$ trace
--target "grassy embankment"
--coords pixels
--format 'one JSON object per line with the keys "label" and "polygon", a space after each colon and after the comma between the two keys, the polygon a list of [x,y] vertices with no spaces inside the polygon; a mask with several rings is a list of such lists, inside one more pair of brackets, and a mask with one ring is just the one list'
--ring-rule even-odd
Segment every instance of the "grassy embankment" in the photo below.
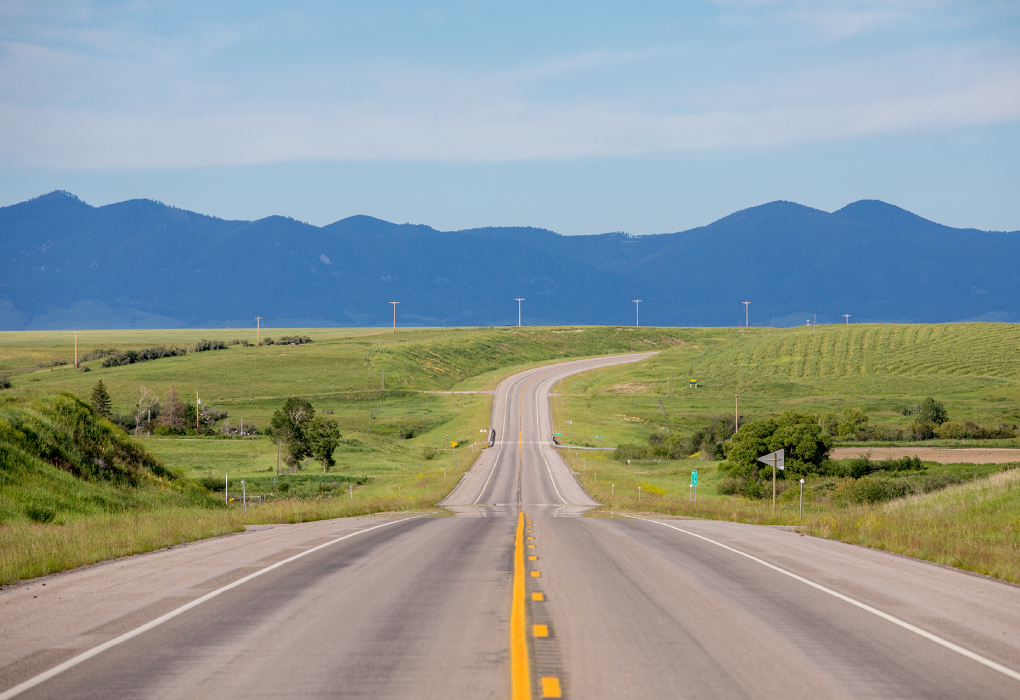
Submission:
{"label": "grassy embankment", "polygon": [[[288,395],[309,398],[317,410],[329,410],[345,435],[334,467],[325,475],[315,463],[275,479],[276,445],[263,437],[132,437],[170,470],[165,483],[114,484],[79,478],[42,461],[33,467],[50,469],[42,483],[6,458],[0,466],[5,479],[0,501],[7,505],[0,516],[0,581],[4,582],[240,529],[247,523],[293,522],[385,511],[425,509],[447,495],[481,449],[472,445],[488,423],[491,398],[483,394],[435,394],[426,392],[491,388],[500,377],[522,367],[565,358],[670,346],[679,335],[675,330],[606,328],[566,332],[562,329],[414,330],[391,333],[336,330],[265,330],[262,335],[308,335],[314,343],[295,346],[237,347],[102,369],[100,360],[85,363],[91,372],[74,372],[70,365],[48,368],[51,357],[73,362],[73,334],[52,332],[0,333],[0,374],[13,374],[14,388],[2,393],[9,410],[22,409],[66,389],[87,400],[93,385],[102,378],[113,399],[113,417],[132,416],[141,385],[165,397],[171,381],[185,400],[199,390],[205,405],[228,411],[231,424],[265,427],[272,413]],[[254,339],[248,331],[95,331],[79,334],[79,356],[100,348],[135,350],[160,344],[187,345],[201,339]],[[180,483],[207,483],[214,488],[198,506],[160,498],[173,476]],[[251,499],[268,498],[242,516],[238,500],[223,506],[221,478],[229,472],[232,496],[239,496],[241,478]],[[63,496],[76,491],[89,508],[69,508]],[[33,515],[32,504],[43,503],[53,517]],[[412,439],[398,439],[409,428],[416,432]],[[426,448],[435,449],[435,456],[426,460]],[[446,448],[452,441],[462,445],[454,451]]]}
{"label": "grassy embankment", "polygon": [[[997,324],[952,324],[943,326],[866,326],[801,328],[745,336],[735,331],[706,332],[641,364],[591,372],[563,381],[556,390],[564,395],[554,399],[554,425],[568,443],[579,445],[645,443],[650,432],[665,430],[659,400],[666,409],[672,431],[688,432],[718,416],[733,417],[735,393],[740,395],[740,415],[747,420],[791,409],[815,414],[859,405],[877,423],[907,422],[900,409],[931,395],[945,401],[952,419],[991,424],[1017,421],[1020,392],[1020,359],[1013,350],[1020,339],[1020,328]],[[880,503],[854,502],[865,486],[828,478],[807,478],[803,519],[799,517],[797,485],[780,482],[779,507],[773,516],[771,500],[757,501],[719,494],[720,464],[699,459],[616,462],[608,452],[568,451],[568,460],[589,492],[609,507],[766,524],[803,525],[807,532],[882,548],[1020,582],[1020,492],[1016,470],[1000,473],[1005,465],[926,465],[924,471],[895,477],[922,491],[927,482],[968,481],[939,491]],[[1012,441],[934,441],[904,445],[1012,447]],[[698,504],[690,503],[690,470],[699,470]],[[698,390],[686,389],[688,375],[699,380]],[[672,373],[676,388],[670,394],[666,381]],[[880,473],[864,480],[885,479]],[[865,454],[869,445],[857,444]]]}

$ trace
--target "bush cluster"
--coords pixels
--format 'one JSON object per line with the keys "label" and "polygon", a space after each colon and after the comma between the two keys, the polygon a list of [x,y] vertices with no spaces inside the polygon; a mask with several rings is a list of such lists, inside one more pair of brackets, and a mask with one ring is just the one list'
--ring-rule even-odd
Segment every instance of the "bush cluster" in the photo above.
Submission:
{"label": "bush cluster", "polygon": [[191,352],[201,352],[213,350],[226,349],[227,345],[224,341],[216,340],[210,340],[202,339],[194,344],[191,348]]}
{"label": "bush cluster", "polygon": [[275,340],[270,337],[265,338],[260,341],[260,345],[268,346],[269,345],[296,345],[312,343],[312,339],[306,336],[285,336]]}
{"label": "bush cluster", "polygon": [[915,494],[924,494],[964,482],[960,476],[950,473],[940,473],[938,474],[922,474],[894,477],[878,476],[855,479],[847,478],[831,493],[833,501],[840,504],[853,503],[874,503]]}
{"label": "bush cluster", "polygon": [[723,444],[733,433],[733,423],[727,418],[715,418],[709,425],[695,429],[691,434],[684,436],[679,434],[667,436],[658,431],[650,434],[648,438],[648,445],[624,444],[618,446],[614,453],[614,458],[620,461],[639,459],[662,458],[674,460],[686,458],[698,453],[706,460],[715,460],[723,458]]}
{"label": "bush cluster", "polygon": [[138,362],[153,360],[168,357],[182,356],[187,354],[188,348],[172,346],[155,346],[157,347],[146,348],[138,351],[130,350],[107,356],[102,363],[102,367],[111,367],[128,365]]}

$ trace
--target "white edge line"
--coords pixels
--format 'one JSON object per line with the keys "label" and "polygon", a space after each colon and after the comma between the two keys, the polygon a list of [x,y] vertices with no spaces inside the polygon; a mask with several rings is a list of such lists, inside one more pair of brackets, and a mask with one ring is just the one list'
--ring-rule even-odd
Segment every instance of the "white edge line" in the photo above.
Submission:
{"label": "white edge line", "polygon": [[958,645],[939,636],[857,600],[756,557],[701,535],[663,522],[622,514],[626,517],[661,525],[713,544],[751,560],[775,571],[830,595],[905,629],[976,662],[1020,682],[1020,673]]}
{"label": "white edge line", "polygon": [[0,694],[0,700],[8,700],[98,655],[107,650],[142,634],[225,592],[266,573],[307,555],[346,539],[384,527],[425,516],[415,516],[382,524],[352,533],[315,547],[276,563],[204,595],[141,626],[79,654],[64,662],[15,686]]}
{"label": "white edge line", "polygon": [[504,398],[503,421],[501,426],[502,434],[500,437],[500,446],[494,459],[494,463],[489,475],[472,505],[477,505],[484,494],[486,488],[494,473],[497,466],[503,450],[506,424],[507,404],[510,393],[509,388],[519,380],[515,380],[510,382],[509,386]]}
{"label": "white edge line", "polygon": [[[539,451],[547,470],[549,477],[557,496],[565,506],[567,502],[558,489],[547,458],[546,459],[544,442],[541,438],[541,407],[540,403],[541,397],[541,391],[537,389],[542,386],[547,386],[551,380],[547,379],[544,385],[540,385],[536,386],[536,418],[537,428],[539,435]],[[545,394],[547,402],[549,398],[548,393],[549,393],[547,388]],[[551,409],[550,411],[550,426],[551,424]]]}

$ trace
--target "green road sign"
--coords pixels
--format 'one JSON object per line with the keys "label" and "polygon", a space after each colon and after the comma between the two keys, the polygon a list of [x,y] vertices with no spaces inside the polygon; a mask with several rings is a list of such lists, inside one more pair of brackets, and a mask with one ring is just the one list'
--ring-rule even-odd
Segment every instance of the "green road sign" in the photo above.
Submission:
{"label": "green road sign", "polygon": [[562,433],[554,433],[554,436],[562,436]]}
{"label": "green road sign", "polygon": [[698,474],[697,470],[692,470],[692,485],[697,485],[698,481]]}

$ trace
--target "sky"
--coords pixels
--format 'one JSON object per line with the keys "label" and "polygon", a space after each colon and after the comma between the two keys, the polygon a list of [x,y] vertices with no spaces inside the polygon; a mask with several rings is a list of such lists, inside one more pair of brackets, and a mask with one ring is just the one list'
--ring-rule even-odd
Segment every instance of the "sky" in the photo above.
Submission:
{"label": "sky", "polygon": [[567,234],[672,232],[700,226],[740,209],[780,199],[832,211],[859,199],[882,199],[949,226],[1020,231],[1020,4],[1012,0],[721,0],[698,2],[498,1],[164,1],[0,0],[0,207],[62,188],[96,206],[141,197],[219,217],[252,220],[278,213],[320,226],[357,213],[448,229],[529,224]]}

